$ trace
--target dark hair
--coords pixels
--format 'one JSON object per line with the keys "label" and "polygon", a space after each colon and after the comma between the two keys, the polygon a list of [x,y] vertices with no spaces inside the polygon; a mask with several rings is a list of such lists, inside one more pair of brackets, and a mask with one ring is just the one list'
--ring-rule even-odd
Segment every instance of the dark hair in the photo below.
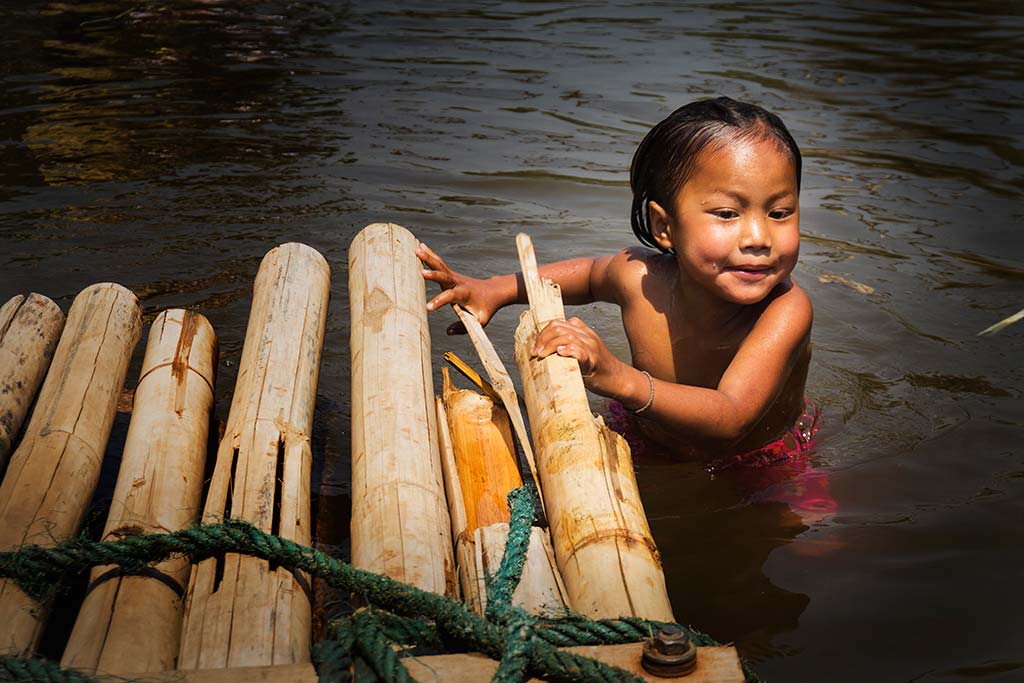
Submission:
{"label": "dark hair", "polygon": [[798,192],[800,183],[802,158],[797,144],[779,117],[758,106],[733,100],[727,97],[691,102],[679,108],[652,128],[640,143],[633,157],[630,170],[630,185],[633,192],[631,215],[632,228],[641,243],[669,252],[657,244],[652,233],[648,203],[653,200],[668,210],[672,207],[678,191],[694,171],[699,153],[709,146],[726,138],[738,139],[759,137],[774,140],[792,156],[795,168]]}

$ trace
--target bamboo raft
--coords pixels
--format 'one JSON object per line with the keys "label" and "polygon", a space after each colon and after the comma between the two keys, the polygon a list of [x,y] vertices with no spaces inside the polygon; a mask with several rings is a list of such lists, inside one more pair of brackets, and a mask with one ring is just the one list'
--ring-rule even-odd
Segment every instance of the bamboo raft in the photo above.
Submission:
{"label": "bamboo raft", "polygon": [[[509,493],[532,481],[549,526],[530,527],[526,563],[511,603],[533,615],[556,618],[572,611],[594,618],[634,617],[673,622],[659,556],[644,514],[627,444],[591,414],[577,362],[556,356],[538,360],[527,353],[540,328],[563,315],[558,287],[539,278],[529,237],[516,240],[530,302],[515,333],[515,352],[532,439],[511,377],[475,317],[455,307],[479,355],[486,379],[461,358],[445,356],[473,388],[458,388],[446,366],[436,389],[416,238],[396,224],[372,224],[356,235],[349,250],[350,349],[352,361],[352,564],[433,593],[461,599],[477,614],[488,614],[487,581],[497,572],[510,530]],[[260,265],[229,416],[204,485],[217,365],[217,340],[211,323],[194,311],[161,311],[150,328],[104,539],[184,529],[197,523],[239,518],[268,533],[306,545],[311,544],[310,440],[330,287],[330,270],[322,255],[307,246],[289,242],[270,251]],[[51,546],[80,533],[93,495],[131,358],[143,329],[135,295],[117,284],[103,283],[82,290],[65,317],[58,306],[41,294],[12,297],[0,310],[0,473],[0,551],[33,544]],[[206,682],[318,680],[309,656],[313,636],[310,576],[256,558],[228,553],[190,565],[187,558],[170,559],[128,576],[116,566],[94,567],[60,664],[103,679]],[[696,670],[684,678],[655,678],[640,667],[642,643],[567,648],[650,680],[732,683],[744,678],[733,647],[698,647]],[[52,605],[39,603],[10,581],[0,579],[0,654],[28,656],[37,648]],[[499,663],[472,652],[402,659],[415,681],[490,681]]]}

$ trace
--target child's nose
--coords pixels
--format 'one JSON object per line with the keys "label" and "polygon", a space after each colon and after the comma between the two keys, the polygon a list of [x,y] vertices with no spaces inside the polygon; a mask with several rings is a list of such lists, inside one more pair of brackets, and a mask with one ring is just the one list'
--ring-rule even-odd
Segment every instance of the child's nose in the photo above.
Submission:
{"label": "child's nose", "polygon": [[767,228],[765,222],[756,218],[752,218],[743,222],[743,228],[740,238],[740,249],[767,249],[771,247],[771,239],[770,232]]}

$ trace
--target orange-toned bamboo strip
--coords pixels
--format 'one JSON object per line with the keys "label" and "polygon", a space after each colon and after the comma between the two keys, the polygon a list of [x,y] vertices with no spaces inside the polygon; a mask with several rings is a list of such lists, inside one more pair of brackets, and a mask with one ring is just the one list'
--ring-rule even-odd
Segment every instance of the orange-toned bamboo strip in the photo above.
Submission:
{"label": "orange-toned bamboo strip", "polygon": [[[507,501],[508,493],[521,486],[522,482],[515,460],[515,451],[509,417],[504,408],[489,397],[467,389],[457,389],[452,385],[447,368],[443,368],[443,401],[439,401],[439,418],[446,422],[442,427],[442,454],[446,475],[455,484],[445,481],[451,507],[453,498],[458,500],[463,512],[452,515],[459,575],[464,601],[481,615],[487,608],[486,578],[497,572],[504,552],[509,530],[510,513]],[[512,599],[514,604],[532,613],[554,616],[565,612],[565,591],[556,568],[552,549],[545,530],[533,526],[523,574]]]}

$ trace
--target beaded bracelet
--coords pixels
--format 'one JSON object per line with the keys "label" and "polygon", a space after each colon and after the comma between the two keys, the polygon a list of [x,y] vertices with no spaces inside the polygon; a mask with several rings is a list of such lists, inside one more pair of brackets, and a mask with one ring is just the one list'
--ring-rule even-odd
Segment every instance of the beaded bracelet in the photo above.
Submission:
{"label": "beaded bracelet", "polygon": [[641,371],[647,377],[650,388],[650,393],[648,398],[644,405],[636,409],[630,409],[631,414],[637,415],[645,411],[650,408],[653,402],[655,392],[653,379],[651,375],[648,371]]}

